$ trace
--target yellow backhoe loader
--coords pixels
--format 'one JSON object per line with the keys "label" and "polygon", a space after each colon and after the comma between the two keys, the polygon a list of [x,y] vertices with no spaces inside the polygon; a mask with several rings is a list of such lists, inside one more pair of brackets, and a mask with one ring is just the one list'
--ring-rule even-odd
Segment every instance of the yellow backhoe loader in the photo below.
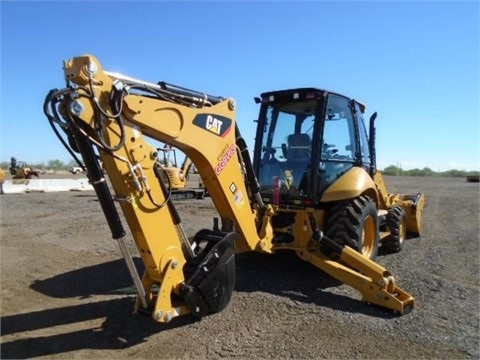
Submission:
{"label": "yellow backhoe loader", "polygon": [[0,195],[3,195],[4,194],[3,185],[5,181],[5,172],[0,167]]}
{"label": "yellow backhoe loader", "polygon": [[[138,294],[135,309],[150,313],[154,320],[164,323],[182,314],[201,316],[220,311],[228,305],[235,285],[235,253],[253,251],[272,254],[280,250],[288,250],[361,293],[363,301],[404,315],[414,307],[414,297],[400,288],[392,274],[373,260],[380,240],[391,249],[399,250],[408,231],[419,232],[424,195],[388,194],[380,174],[376,171],[373,123],[368,138],[363,119],[365,108],[360,102],[335,93],[315,88],[304,88],[263,93],[256,101],[261,104],[256,134],[253,163],[235,118],[236,104],[233,99],[209,95],[163,82],[151,83],[104,70],[99,60],[90,54],[64,61],[66,88],[51,90],[45,100],[44,111],[50,123],[63,129],[83,159],[114,239],[118,242]],[[221,219],[221,229],[201,229],[191,238],[187,237],[166,185],[158,159],[158,151],[148,139],[166,143],[184,152],[197,168]],[[145,266],[143,277],[138,274],[124,240],[126,233],[114,201],[119,203]],[[99,153],[114,190],[113,195],[95,158]]]}
{"label": "yellow backhoe loader", "polygon": [[39,177],[39,171],[27,166],[27,164],[23,161],[17,161],[16,157],[11,157],[10,168],[9,166],[9,171],[12,176],[12,179],[16,180],[21,179],[30,179],[34,177]]}
{"label": "yellow backhoe loader", "polygon": [[193,162],[187,157],[185,157],[180,168],[177,164],[176,149],[169,145],[164,145],[166,146],[156,149],[162,154],[159,154],[160,158],[160,164],[165,174],[165,180],[167,183],[167,187],[170,192],[170,199],[175,200],[204,199],[205,195],[205,189],[201,187],[194,188],[188,186],[189,175]]}

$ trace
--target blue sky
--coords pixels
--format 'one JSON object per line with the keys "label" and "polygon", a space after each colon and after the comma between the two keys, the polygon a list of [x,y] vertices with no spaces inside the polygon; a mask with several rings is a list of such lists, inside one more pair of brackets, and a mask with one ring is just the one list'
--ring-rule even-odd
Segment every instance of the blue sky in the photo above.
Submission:
{"label": "blue sky", "polygon": [[367,103],[367,118],[377,110],[377,157],[379,168],[394,164],[407,169],[429,167],[434,170],[480,170],[479,122],[479,3],[475,1],[278,1],[134,1],[3,1],[1,5],[1,88],[0,161],[9,161],[10,155],[33,164],[54,159],[70,162],[71,158],[54,135],[42,111],[44,98],[50,89],[64,87],[62,60],[87,53],[96,55],[107,69],[150,82],[165,81],[215,95],[235,98],[238,106],[237,119],[241,132],[252,150],[258,107],[252,99],[264,91],[305,86],[328,88]]}

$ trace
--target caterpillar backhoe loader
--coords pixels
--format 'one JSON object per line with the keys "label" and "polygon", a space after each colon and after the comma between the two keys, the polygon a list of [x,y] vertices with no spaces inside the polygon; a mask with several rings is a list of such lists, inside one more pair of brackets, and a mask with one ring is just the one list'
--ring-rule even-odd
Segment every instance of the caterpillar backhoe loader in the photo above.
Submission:
{"label": "caterpillar backhoe loader", "polygon": [[16,180],[19,179],[31,179],[34,177],[39,177],[39,171],[35,170],[30,167],[28,167],[26,163],[23,161],[17,161],[15,157],[11,157],[10,168],[9,166],[9,171],[12,176],[12,179]]}
{"label": "caterpillar backhoe loader", "polygon": [[[236,102],[232,99],[209,95],[163,82],[151,83],[104,70],[96,57],[86,54],[64,62],[65,88],[51,90],[45,99],[44,112],[58,136],[58,126],[65,132],[68,142],[60,135],[63,144],[74,144],[74,149],[81,154],[114,239],[118,242],[138,294],[134,311],[148,312],[156,321],[164,323],[179,315],[192,314],[199,317],[220,311],[229,303],[235,284],[235,253],[254,251],[272,254],[279,250],[288,249],[328,274],[358,290],[364,301],[406,315],[414,306],[414,298],[398,286],[394,277],[388,270],[372,260],[378,240],[382,238],[394,248],[400,248],[406,230],[418,231],[423,195],[388,194],[375,167],[373,140],[368,141],[362,118],[365,107],[358,102],[328,91],[311,88],[264,93],[258,100],[261,105],[253,162],[235,119]],[[158,158],[158,150],[150,144],[150,139],[171,145],[185,153],[197,168],[221,219],[221,228],[201,229],[192,237],[187,237],[164,180],[163,170]],[[126,234],[115,203],[120,205],[145,267],[142,278],[137,272],[125,243]],[[101,157],[112,186],[108,186],[96,159]],[[345,131],[341,137],[336,131]]]}
{"label": "caterpillar backhoe loader", "polygon": [[204,188],[199,186],[195,188],[188,186],[189,175],[193,162],[187,157],[185,157],[180,168],[177,164],[176,149],[168,145],[164,145],[166,146],[156,149],[163,154],[162,159],[160,162],[163,166],[163,170],[166,176],[165,180],[167,183],[167,188],[170,189],[170,198],[173,200],[180,200],[203,199],[205,196],[205,192]]}

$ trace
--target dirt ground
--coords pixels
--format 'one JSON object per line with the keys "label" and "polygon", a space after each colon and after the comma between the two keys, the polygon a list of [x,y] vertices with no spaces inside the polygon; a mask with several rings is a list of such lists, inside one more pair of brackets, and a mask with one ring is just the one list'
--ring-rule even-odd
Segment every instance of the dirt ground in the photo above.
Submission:
{"label": "dirt ground", "polygon": [[[479,183],[467,183],[463,178],[425,178],[387,177],[386,181],[390,191],[409,193],[424,192],[427,196],[422,237],[408,240],[402,253],[378,256],[377,261],[395,275],[400,286],[415,296],[416,308],[403,318],[362,303],[358,292],[342,284],[291,254],[266,255],[251,253],[237,256],[237,281],[231,302],[223,312],[196,320],[189,316],[176,318],[167,325],[158,324],[148,316],[132,313],[134,298],[130,279],[116,242],[111,236],[99,204],[93,192],[33,193],[1,196],[1,358],[109,358],[222,359],[282,358],[423,359],[479,359],[479,290],[479,230]],[[212,224],[211,218],[216,214],[210,198],[187,203],[177,203],[187,235]]]}

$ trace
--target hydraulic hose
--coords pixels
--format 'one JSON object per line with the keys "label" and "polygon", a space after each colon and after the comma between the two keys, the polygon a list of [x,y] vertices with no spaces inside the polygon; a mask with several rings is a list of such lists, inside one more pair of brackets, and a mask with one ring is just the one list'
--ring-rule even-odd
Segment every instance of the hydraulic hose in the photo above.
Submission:
{"label": "hydraulic hose", "polygon": [[111,232],[114,239],[118,239],[124,237],[126,233],[121,222],[120,217],[116,208],[110,191],[102,170],[99,165],[98,161],[92,146],[88,139],[76,130],[73,133],[76,143],[84,161],[87,171],[88,177],[97,195]]}
{"label": "hydraulic hose", "polygon": [[175,85],[167,83],[163,81],[158,82],[158,84],[163,90],[166,90],[181,96],[186,96],[188,97],[202,99],[207,101],[214,105],[226,99],[222,97],[214,96],[210,95],[200,92]]}
{"label": "hydraulic hose", "polygon": [[[71,148],[63,138],[57,129],[54,123],[60,123],[59,115],[56,108],[56,104],[57,100],[55,99],[57,94],[59,93],[58,89],[52,89],[47,95],[45,99],[43,109],[51,127],[55,134],[62,144],[77,163],[77,164],[83,168],[84,166]],[[52,112],[50,114],[49,108],[49,104]],[[67,130],[63,129],[66,134]]]}
{"label": "hydraulic hose", "polygon": [[[168,196],[166,202],[167,200],[167,205],[170,212],[172,216],[173,222],[177,230],[185,252],[187,253],[189,258],[192,259],[196,256],[188,239],[186,235],[181,224],[181,219],[179,213],[174,205],[170,196]],[[154,173],[158,181],[162,191],[165,195],[168,194],[168,190],[163,182],[162,177],[160,165],[155,164],[153,170],[154,168]]]}
{"label": "hydraulic hose", "polygon": [[244,139],[241,135],[237,124],[235,129],[236,135],[236,144],[239,148],[241,157],[245,165],[246,174],[247,180],[247,185],[255,201],[263,208],[264,204],[259,192],[260,190],[260,186],[256,176],[254,172],[253,167],[250,156],[248,152],[248,148],[246,143]]}

